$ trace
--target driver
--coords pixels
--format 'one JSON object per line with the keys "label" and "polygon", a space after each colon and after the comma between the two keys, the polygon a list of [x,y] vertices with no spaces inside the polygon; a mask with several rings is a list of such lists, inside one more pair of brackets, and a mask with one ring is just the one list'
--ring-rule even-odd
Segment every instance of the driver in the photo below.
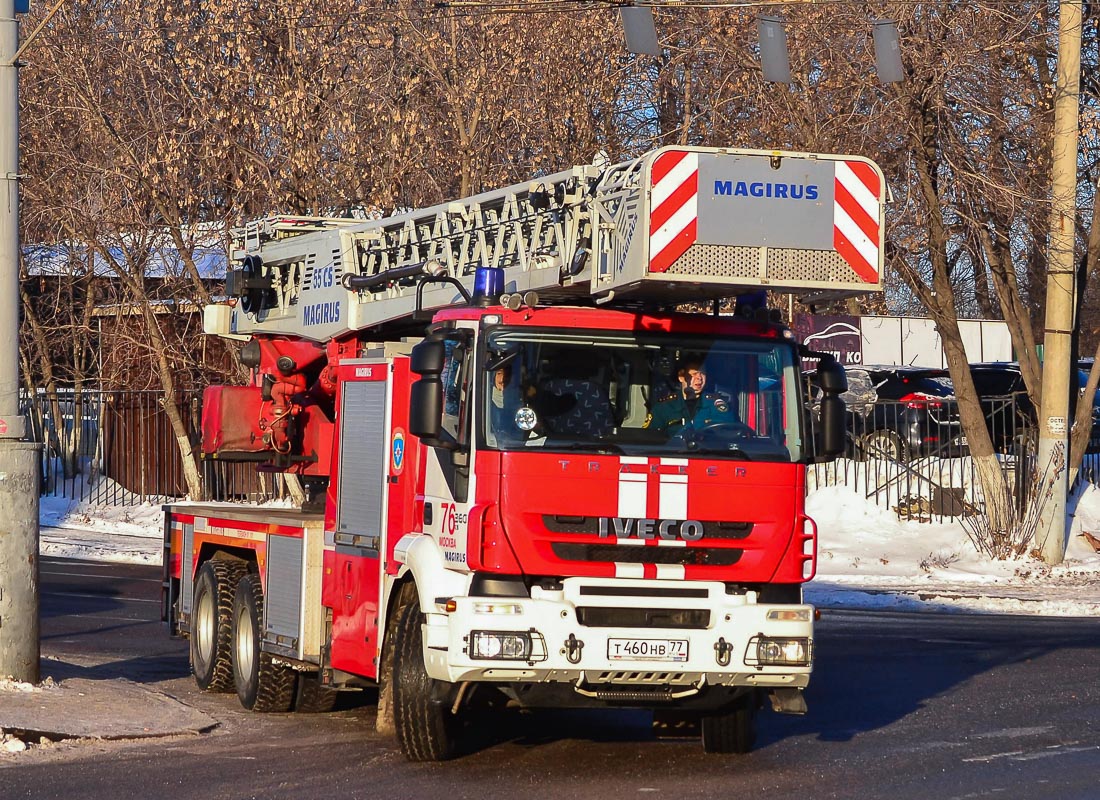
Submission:
{"label": "driver", "polygon": [[687,427],[699,430],[709,425],[739,421],[725,399],[713,393],[703,394],[706,381],[706,374],[699,360],[685,360],[676,373],[680,384],[679,391],[659,399],[642,426],[674,434]]}

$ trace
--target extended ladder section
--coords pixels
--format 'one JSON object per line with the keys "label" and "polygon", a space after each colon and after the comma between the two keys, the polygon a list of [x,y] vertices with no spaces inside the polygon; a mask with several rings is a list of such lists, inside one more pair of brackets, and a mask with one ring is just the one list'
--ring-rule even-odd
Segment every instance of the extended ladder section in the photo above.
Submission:
{"label": "extended ladder section", "polygon": [[[426,274],[446,274],[471,287],[477,267],[501,267],[507,294],[535,290],[544,300],[582,304],[628,301],[666,305],[722,298],[763,289],[794,293],[808,302],[821,302],[881,290],[885,181],[876,164],[861,157],[730,149],[669,147],[611,167],[579,166],[522,184],[407,213],[374,220],[273,216],[250,223],[236,235],[238,268],[230,273],[226,293],[240,300],[234,308],[208,309],[208,332],[283,334],[324,341],[352,331],[376,329],[410,320],[417,305],[418,282]],[[430,309],[459,301],[459,292],[444,282],[421,286],[421,308]]]}

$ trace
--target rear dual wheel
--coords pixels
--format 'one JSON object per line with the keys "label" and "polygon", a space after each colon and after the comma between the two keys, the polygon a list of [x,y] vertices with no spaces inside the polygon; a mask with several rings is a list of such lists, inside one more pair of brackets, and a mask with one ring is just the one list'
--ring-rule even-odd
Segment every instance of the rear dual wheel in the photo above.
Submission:
{"label": "rear dual wheel", "polygon": [[235,594],[233,608],[233,677],[239,700],[244,708],[257,712],[286,712],[291,710],[295,701],[298,676],[294,670],[274,663],[271,654],[262,650],[262,629],[264,598],[259,575],[249,574],[240,580]]}
{"label": "rear dual wheel", "polygon": [[248,564],[242,561],[214,559],[205,563],[198,572],[195,583],[189,651],[193,673],[200,689],[213,692],[227,692],[236,689],[243,707],[258,712],[285,712],[293,709],[305,713],[323,713],[333,710],[338,692],[322,685],[315,676],[299,675],[289,668],[273,664],[270,655],[261,651],[261,640],[264,600],[259,576],[248,572]]}
{"label": "rear dual wheel", "polygon": [[248,572],[245,562],[218,559],[206,561],[198,571],[193,596],[193,606],[189,637],[189,647],[192,670],[199,688],[206,691],[217,692],[231,691],[234,685],[232,661],[232,636],[234,595],[239,581]]}

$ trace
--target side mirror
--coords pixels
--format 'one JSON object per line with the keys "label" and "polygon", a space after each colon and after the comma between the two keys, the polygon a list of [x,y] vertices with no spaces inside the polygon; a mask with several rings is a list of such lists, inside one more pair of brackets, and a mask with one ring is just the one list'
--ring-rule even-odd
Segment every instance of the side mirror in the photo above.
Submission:
{"label": "side mirror", "polygon": [[424,376],[438,376],[442,373],[446,355],[444,344],[442,340],[429,338],[422,341],[413,347],[410,358],[410,368],[414,373]]}
{"label": "side mirror", "polygon": [[847,391],[848,386],[846,372],[833,356],[826,356],[821,358],[817,372],[817,383],[825,394],[840,394]]}
{"label": "side mirror", "polygon": [[441,444],[439,440],[441,432],[441,419],[443,407],[443,391],[441,383],[437,376],[433,378],[422,378],[413,384],[410,391],[410,405],[409,428],[410,432],[428,444],[435,446]]}
{"label": "side mirror", "polygon": [[821,455],[831,458],[844,454],[846,447],[846,406],[839,396],[848,389],[846,372],[833,356],[823,356],[820,360],[816,378],[823,394],[821,402]]}
{"label": "side mirror", "polygon": [[444,394],[441,379],[446,353],[443,340],[429,338],[414,346],[410,358],[410,369],[422,377],[411,385],[409,431],[430,446],[454,447],[441,439]]}
{"label": "side mirror", "polygon": [[844,454],[846,447],[846,406],[837,393],[823,395],[821,403],[821,443],[822,455],[832,458]]}

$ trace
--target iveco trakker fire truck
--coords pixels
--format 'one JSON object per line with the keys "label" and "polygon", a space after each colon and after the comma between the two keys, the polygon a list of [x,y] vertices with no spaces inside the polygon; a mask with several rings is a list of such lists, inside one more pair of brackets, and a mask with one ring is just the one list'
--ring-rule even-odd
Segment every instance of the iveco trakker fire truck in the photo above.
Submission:
{"label": "iveco trakker fire truck", "polygon": [[[807,351],[766,309],[746,314],[720,314],[721,301],[777,290],[816,304],[881,288],[884,179],[864,157],[670,146],[621,164],[576,166],[526,183],[379,220],[265,217],[241,229],[225,303],[205,309],[205,331],[246,341],[239,355],[254,377],[249,385],[207,387],[202,414],[203,456],[293,474],[312,495],[300,509],[189,502],[166,507],[165,616],[174,631],[189,637],[193,672],[202,689],[232,691],[253,711],[325,710],[341,690],[378,686],[378,727],[393,732],[411,760],[447,759],[462,747],[471,709],[630,706],[698,727],[709,752],[746,752],[752,746],[757,708],[801,714],[812,665],[814,609],[802,601],[802,585],[815,575],[816,527],[804,510],[806,464],[842,449],[844,372],[827,356]],[[801,363],[817,357],[821,399],[811,420]],[[687,365],[706,379],[692,390],[679,380]],[[686,410],[654,413],[666,401]]]}

